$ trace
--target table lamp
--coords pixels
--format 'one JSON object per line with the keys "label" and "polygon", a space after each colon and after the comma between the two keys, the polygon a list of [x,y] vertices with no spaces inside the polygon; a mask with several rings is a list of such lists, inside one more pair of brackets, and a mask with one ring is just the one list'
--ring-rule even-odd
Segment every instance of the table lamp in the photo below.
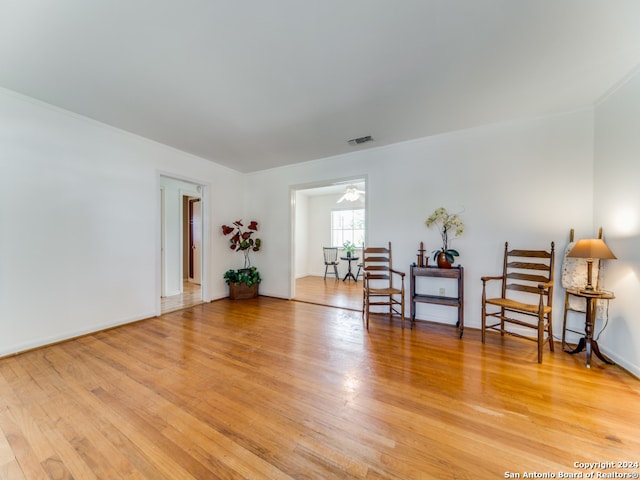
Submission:
{"label": "table lamp", "polygon": [[602,239],[582,239],[577,241],[575,245],[567,255],[567,257],[578,258],[582,258],[586,259],[587,265],[587,284],[585,288],[579,291],[589,293],[594,293],[595,289],[592,284],[592,267],[594,259],[615,259],[617,258],[608,247]]}

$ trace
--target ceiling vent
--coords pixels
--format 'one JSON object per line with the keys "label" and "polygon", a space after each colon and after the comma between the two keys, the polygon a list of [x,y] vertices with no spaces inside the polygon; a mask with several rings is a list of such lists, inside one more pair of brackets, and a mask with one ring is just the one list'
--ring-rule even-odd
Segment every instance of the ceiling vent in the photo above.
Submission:
{"label": "ceiling vent", "polygon": [[368,142],[373,141],[373,140],[372,136],[368,135],[370,136],[365,136],[349,140],[348,141],[349,144],[354,145],[359,145]]}

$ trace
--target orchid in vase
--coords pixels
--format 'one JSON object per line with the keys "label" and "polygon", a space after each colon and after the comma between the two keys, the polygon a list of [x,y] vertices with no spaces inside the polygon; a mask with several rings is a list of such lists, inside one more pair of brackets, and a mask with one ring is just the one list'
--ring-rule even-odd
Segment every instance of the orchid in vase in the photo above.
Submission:
{"label": "orchid in vase", "polygon": [[457,250],[450,248],[450,242],[452,238],[459,236],[464,232],[464,224],[458,214],[451,214],[447,212],[446,208],[440,207],[435,210],[428,218],[425,222],[426,227],[430,227],[435,224],[439,227],[442,243],[442,248],[433,251],[434,255],[434,260],[437,261],[439,256],[444,257],[449,265],[455,261],[455,257],[460,255]]}

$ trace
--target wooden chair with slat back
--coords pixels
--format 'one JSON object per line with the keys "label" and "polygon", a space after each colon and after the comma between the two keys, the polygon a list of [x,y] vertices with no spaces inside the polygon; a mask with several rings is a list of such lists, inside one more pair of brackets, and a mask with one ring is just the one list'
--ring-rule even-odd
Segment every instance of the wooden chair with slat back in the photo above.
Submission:
{"label": "wooden chair with slat back", "polygon": [[[584,335],[584,320],[578,330],[567,326],[567,322],[568,312],[572,311],[586,315],[586,298],[570,294],[567,290],[571,289],[578,290],[585,287],[587,280],[587,268],[586,259],[566,257],[575,245],[576,241],[574,238],[574,229],[571,229],[569,243],[565,251],[562,266],[562,287],[565,288],[565,296],[563,318],[562,349],[572,348],[567,341],[567,331],[582,336]],[[593,259],[592,276],[595,289],[598,290],[598,284],[601,276],[600,259]],[[604,301],[598,300],[596,310],[596,318],[602,318],[606,317]],[[603,230],[601,226],[598,235],[598,239],[603,239]]]}
{"label": "wooden chair with slat back", "polygon": [[[538,363],[542,363],[543,344],[548,341],[551,353],[554,351],[552,323],[552,304],[554,280],[554,242],[551,242],[550,251],[538,250],[509,250],[507,241],[504,249],[503,272],[502,276],[486,276],[481,278],[483,284],[482,297],[482,343],[485,343],[486,330],[493,330],[531,340],[536,341],[538,345]],[[505,323],[535,329],[537,333],[535,338],[505,329]],[[500,297],[487,297],[487,285],[493,280],[501,282]],[[492,324],[486,323],[489,317],[500,320]]]}
{"label": "wooden chair with slat back", "polygon": [[[339,263],[337,259],[338,253],[338,247],[323,247],[324,260],[325,268],[324,279],[326,279],[327,273],[334,274],[336,279],[340,278],[339,277],[337,267]],[[330,266],[331,268],[332,266],[333,272],[329,271]]]}
{"label": "wooden chair with slat back", "polygon": [[368,331],[371,307],[383,306],[388,307],[390,320],[394,314],[400,315],[403,329],[404,327],[404,279],[405,273],[393,269],[391,242],[389,242],[388,247],[369,247],[363,248],[362,268],[363,272],[363,315]]}

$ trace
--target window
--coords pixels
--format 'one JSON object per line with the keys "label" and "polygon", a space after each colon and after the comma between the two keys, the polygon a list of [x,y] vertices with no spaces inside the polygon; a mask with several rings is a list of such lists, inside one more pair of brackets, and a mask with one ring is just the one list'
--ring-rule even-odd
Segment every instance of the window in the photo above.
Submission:
{"label": "window", "polygon": [[337,247],[342,247],[345,242],[349,241],[360,247],[364,243],[365,233],[365,209],[355,209],[353,210],[333,210],[331,213],[331,230],[332,246]]}

